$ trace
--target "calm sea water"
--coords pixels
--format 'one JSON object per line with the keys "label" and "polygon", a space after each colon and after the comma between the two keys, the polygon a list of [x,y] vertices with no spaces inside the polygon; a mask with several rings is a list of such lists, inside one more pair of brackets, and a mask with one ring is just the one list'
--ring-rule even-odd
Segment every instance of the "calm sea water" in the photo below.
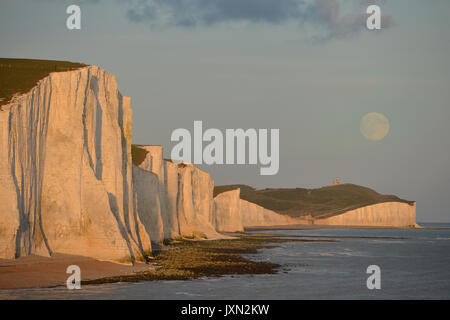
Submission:
{"label": "calm sea water", "polygon": [[[0,299],[198,299],[450,299],[450,230],[404,230],[382,229],[319,229],[317,230],[287,230],[270,232],[304,237],[308,239],[331,239],[337,242],[300,242],[282,243],[278,248],[261,250],[258,254],[247,256],[251,259],[258,261],[269,261],[283,266],[276,275],[257,275],[227,276],[216,278],[204,278],[191,281],[166,281],[131,283],[123,283],[89,286],[85,286],[80,290],[70,291],[65,288],[15,290],[0,290]],[[369,265],[378,265],[381,269],[381,290],[368,290],[366,284],[367,277],[366,270]],[[450,228],[450,224],[421,224],[425,226]]]}

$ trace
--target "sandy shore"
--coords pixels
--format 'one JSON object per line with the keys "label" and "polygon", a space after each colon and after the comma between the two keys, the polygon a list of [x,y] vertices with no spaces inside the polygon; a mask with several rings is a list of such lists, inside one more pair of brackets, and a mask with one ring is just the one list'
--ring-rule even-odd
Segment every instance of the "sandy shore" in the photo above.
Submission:
{"label": "sandy shore", "polygon": [[48,287],[65,285],[67,278],[71,275],[66,273],[67,267],[71,265],[78,265],[81,270],[81,276],[82,280],[88,280],[123,275],[132,275],[138,272],[142,272],[156,269],[152,264],[137,263],[134,265],[126,265],[103,261],[99,261],[94,259],[80,256],[61,254],[56,254],[51,257],[34,256],[24,257],[14,260],[10,260],[0,259],[0,289],[16,289],[25,288]]}

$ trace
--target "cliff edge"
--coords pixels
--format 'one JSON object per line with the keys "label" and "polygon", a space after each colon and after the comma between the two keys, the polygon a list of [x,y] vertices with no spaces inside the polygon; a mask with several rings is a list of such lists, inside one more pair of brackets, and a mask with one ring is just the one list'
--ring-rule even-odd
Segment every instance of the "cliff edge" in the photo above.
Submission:
{"label": "cliff edge", "polygon": [[62,72],[51,72],[27,92],[16,96],[0,110],[0,211],[2,215],[0,222],[0,258],[15,258],[29,254],[50,255],[55,252],[88,256],[103,260],[133,260],[145,258],[145,252],[149,247],[140,218],[133,214],[131,146],[132,117],[129,98],[121,96],[114,76],[95,66],[84,66],[75,70]]}

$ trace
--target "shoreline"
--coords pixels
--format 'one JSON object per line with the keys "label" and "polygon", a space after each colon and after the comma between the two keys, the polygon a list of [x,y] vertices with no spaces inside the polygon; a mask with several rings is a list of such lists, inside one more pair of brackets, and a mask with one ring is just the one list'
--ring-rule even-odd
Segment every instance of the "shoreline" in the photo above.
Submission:
{"label": "shoreline", "polygon": [[449,227],[426,227],[418,225],[418,224],[414,227],[405,227],[383,226],[357,226],[335,225],[330,225],[308,224],[293,224],[291,225],[269,226],[265,226],[245,227],[245,232],[263,231],[278,230],[303,230],[326,229],[379,229],[402,230],[449,230]]}
{"label": "shoreline", "polygon": [[272,233],[258,233],[258,231],[308,230],[329,229],[396,229],[421,230],[426,229],[437,230],[450,228],[432,228],[428,227],[410,228],[382,227],[363,227],[316,225],[286,225],[284,226],[258,227],[246,228],[244,233],[225,233],[231,239],[205,240],[183,240],[173,241],[164,246],[160,251],[156,252],[148,264],[137,262],[133,265],[106,261],[100,261],[93,258],[56,253],[53,257],[32,256],[24,257],[14,260],[0,259],[0,290],[11,290],[65,286],[68,276],[66,270],[69,265],[78,265],[81,270],[81,285],[90,285],[123,282],[157,281],[162,280],[190,280],[202,277],[219,277],[224,275],[243,274],[272,274],[277,273],[281,265],[272,263],[253,261],[243,256],[257,253],[259,249],[277,248],[277,244],[285,242],[335,242],[343,238],[390,238],[401,239],[401,237],[338,236],[291,235]]}
{"label": "shoreline", "polygon": [[65,286],[67,278],[71,275],[66,273],[67,266],[75,264],[81,268],[81,285],[90,285],[123,282],[155,281],[164,280],[190,280],[205,277],[219,277],[225,275],[250,274],[275,274],[282,265],[265,262],[256,262],[244,257],[244,255],[255,254],[261,249],[275,248],[277,243],[290,242],[331,242],[335,240],[285,238],[281,235],[275,235],[240,233],[228,233],[236,238],[232,239],[210,240],[189,240],[175,241],[166,245],[161,251],[155,253],[153,258],[149,264],[139,263],[132,265],[127,265],[111,262],[101,261],[86,257],[67,255],[57,253],[51,257],[32,256],[11,260],[0,259],[0,290],[14,290],[38,288],[47,288]]}

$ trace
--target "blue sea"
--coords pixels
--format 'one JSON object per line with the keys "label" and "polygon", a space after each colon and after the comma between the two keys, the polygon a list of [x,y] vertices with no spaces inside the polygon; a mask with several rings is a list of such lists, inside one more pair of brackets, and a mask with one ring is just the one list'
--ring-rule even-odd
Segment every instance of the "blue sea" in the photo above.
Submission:
{"label": "blue sea", "polygon": [[[0,290],[0,299],[259,299],[450,299],[450,229],[426,229],[408,230],[386,229],[311,229],[309,230],[294,230],[264,231],[271,234],[276,233],[315,240],[328,239],[335,242],[290,242],[278,244],[276,248],[262,249],[257,254],[246,256],[254,261],[268,261],[282,265],[277,274],[226,276],[214,278],[204,278],[186,281],[165,281],[130,283],[124,283],[84,286],[79,290],[70,291],[64,287],[44,289]],[[366,283],[369,276],[366,272],[369,265],[376,265],[380,267],[380,289],[369,290]],[[450,228],[450,224],[423,224],[421,226],[439,228]]]}

